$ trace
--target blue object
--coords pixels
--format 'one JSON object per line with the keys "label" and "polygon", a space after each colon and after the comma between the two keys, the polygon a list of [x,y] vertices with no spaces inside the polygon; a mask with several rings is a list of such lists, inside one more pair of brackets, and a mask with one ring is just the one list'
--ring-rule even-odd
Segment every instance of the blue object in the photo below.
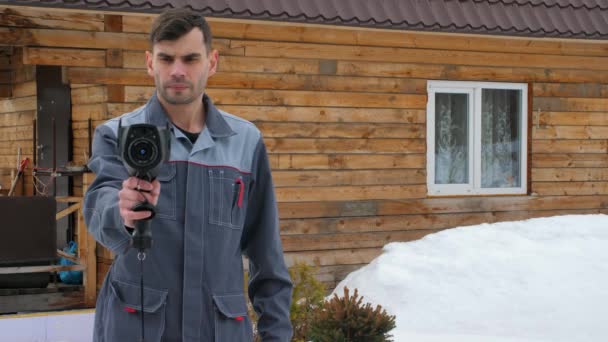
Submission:
{"label": "blue object", "polygon": [[[82,271],[62,271],[58,272],[60,280],[64,283],[69,284],[82,284]],[[73,241],[69,241],[68,247],[63,248],[64,252],[76,255],[77,243]],[[75,263],[61,256],[59,263],[61,265],[74,265]]]}

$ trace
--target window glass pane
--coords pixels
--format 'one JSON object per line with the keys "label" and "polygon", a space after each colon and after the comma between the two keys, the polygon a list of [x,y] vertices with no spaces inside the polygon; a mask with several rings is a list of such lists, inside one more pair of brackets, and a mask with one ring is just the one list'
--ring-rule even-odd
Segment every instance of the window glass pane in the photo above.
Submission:
{"label": "window glass pane", "polygon": [[468,126],[469,98],[467,94],[435,93],[435,184],[465,184],[469,183],[469,135]]}
{"label": "window glass pane", "polygon": [[490,89],[482,89],[482,96],[481,177],[481,187],[486,188],[498,188],[521,187],[521,133],[520,129],[522,116],[521,107],[522,94],[520,90]]}

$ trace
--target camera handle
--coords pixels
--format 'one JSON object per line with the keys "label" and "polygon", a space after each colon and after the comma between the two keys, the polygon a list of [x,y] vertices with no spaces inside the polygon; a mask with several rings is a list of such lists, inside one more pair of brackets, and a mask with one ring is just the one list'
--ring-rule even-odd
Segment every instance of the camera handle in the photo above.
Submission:
{"label": "camera handle", "polygon": [[136,212],[141,211],[151,211],[151,216],[147,218],[140,220],[135,220],[135,229],[132,236],[132,247],[136,249],[141,252],[144,252],[152,247],[152,235],[150,227],[150,220],[156,215],[155,206],[146,201],[138,204],[131,210]]}
{"label": "camera handle", "polygon": [[132,242],[131,246],[139,251],[138,256],[137,256],[140,263],[140,304],[141,326],[141,342],[145,341],[144,334],[145,330],[144,319],[144,273],[143,266],[146,255],[145,251],[151,248],[152,244],[152,235],[150,225],[150,220],[156,215],[155,206],[146,201],[136,205],[132,210],[135,211],[150,211],[151,215],[144,219],[135,221],[135,229],[132,236]]}

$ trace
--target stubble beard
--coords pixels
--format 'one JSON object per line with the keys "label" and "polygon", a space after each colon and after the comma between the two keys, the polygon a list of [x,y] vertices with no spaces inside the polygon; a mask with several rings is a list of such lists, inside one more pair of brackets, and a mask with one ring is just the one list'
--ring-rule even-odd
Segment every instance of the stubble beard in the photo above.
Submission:
{"label": "stubble beard", "polygon": [[164,101],[172,105],[183,105],[190,104],[196,100],[201,96],[204,91],[205,85],[202,79],[196,88],[194,86],[191,82],[185,81],[180,81],[180,83],[188,84],[188,87],[178,93],[189,91],[191,92],[190,96],[185,96],[181,94],[175,95],[171,95],[169,92],[168,87],[160,82],[159,77],[155,77],[156,83],[156,87],[160,95]]}

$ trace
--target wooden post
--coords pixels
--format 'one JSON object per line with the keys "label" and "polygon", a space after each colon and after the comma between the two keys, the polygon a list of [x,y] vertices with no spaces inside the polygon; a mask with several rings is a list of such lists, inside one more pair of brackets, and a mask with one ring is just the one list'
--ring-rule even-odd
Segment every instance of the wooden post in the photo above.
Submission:
{"label": "wooden post", "polygon": [[[86,266],[83,279],[84,291],[84,301],[86,307],[94,307],[96,302],[97,292],[97,273],[96,250],[96,242],[87,230],[82,213],[82,210],[79,210],[78,219],[78,235],[79,257],[82,263]],[[89,173],[83,173],[83,194],[86,193],[87,187],[93,179],[94,175]]]}

